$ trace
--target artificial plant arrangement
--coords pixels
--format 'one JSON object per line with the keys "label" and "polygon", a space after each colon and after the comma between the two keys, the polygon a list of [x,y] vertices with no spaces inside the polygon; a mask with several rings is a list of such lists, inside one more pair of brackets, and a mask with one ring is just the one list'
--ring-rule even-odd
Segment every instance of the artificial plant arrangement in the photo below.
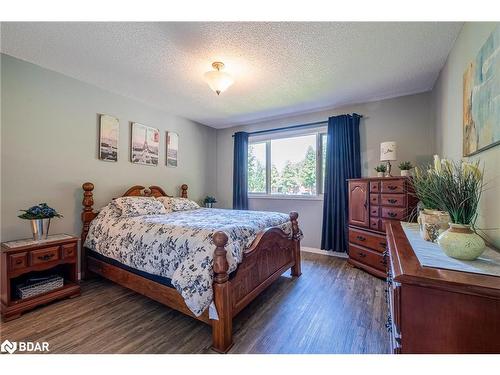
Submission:
{"label": "artificial plant arrangement", "polygon": [[399,168],[401,171],[401,176],[409,176],[410,174],[410,170],[414,168],[414,167],[410,161],[404,161],[399,164]]}
{"label": "artificial plant arrangement", "polygon": [[206,208],[212,208],[214,203],[217,203],[217,201],[215,197],[211,196],[206,196],[203,201]]}
{"label": "artificial plant arrangement", "polygon": [[30,220],[31,227],[34,240],[40,240],[47,237],[49,232],[50,224],[50,220],[55,217],[59,218],[64,217],[54,209],[50,207],[45,203],[41,203],[31,207],[26,210],[19,210],[24,213],[18,216],[18,217],[25,220]]}
{"label": "artificial plant arrangement", "polygon": [[[425,209],[446,212],[449,218],[450,228],[440,234],[437,241],[445,253],[452,257],[464,260],[472,260],[481,255],[485,248],[484,240],[474,231],[474,226],[477,215],[479,201],[484,188],[483,177],[479,161],[472,163],[461,161],[454,162],[445,159],[440,160],[437,154],[434,158],[434,166],[425,171],[417,169],[412,182],[417,196],[421,201]],[[422,226],[423,218],[419,217],[419,222]]]}
{"label": "artificial plant arrangement", "polygon": [[381,164],[379,165],[378,165],[374,168],[377,173],[377,176],[380,177],[384,177],[384,175],[387,170],[387,166],[385,164]]}

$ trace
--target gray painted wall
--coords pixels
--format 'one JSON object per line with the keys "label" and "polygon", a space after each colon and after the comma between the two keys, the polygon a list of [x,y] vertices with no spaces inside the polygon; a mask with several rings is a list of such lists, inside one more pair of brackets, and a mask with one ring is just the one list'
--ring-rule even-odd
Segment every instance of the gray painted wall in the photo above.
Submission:
{"label": "gray painted wall", "polygon": [[[437,152],[443,157],[458,160],[462,158],[463,120],[463,77],[467,64],[473,60],[490,34],[500,23],[479,23],[474,22],[465,24],[454,45],[435,85],[432,94],[432,104],[435,112],[436,140]],[[480,159],[484,163],[485,173],[485,180],[488,184],[487,189],[482,196],[477,226],[486,229],[484,233],[495,246],[500,249],[500,145],[480,153],[469,159],[474,160]]]}
{"label": "gray painted wall", "polygon": [[[133,184],[162,186],[171,194],[179,195],[179,186],[183,183],[189,184],[189,197],[199,199],[206,195],[215,193],[216,130],[186,119],[174,116],[144,104],[6,55],[1,55],[1,126],[1,241],[31,236],[28,224],[17,218],[18,210],[40,202],[46,202],[62,213],[65,218],[53,220],[51,233],[64,232],[78,234],[81,230],[80,216],[82,195],[81,184],[86,181],[95,183],[95,207],[101,207]],[[132,164],[129,159],[130,127],[129,120],[159,128],[162,136],[160,144],[160,165],[156,167]],[[104,113],[116,116],[120,121],[119,159],[116,163],[100,161],[97,157],[98,134],[97,113]],[[176,131],[180,136],[179,168],[169,168],[165,166],[165,130]]]}
{"label": "gray painted wall", "polygon": [[[364,116],[360,125],[362,157],[362,176],[371,176],[376,174],[373,169],[379,162],[380,142],[391,140],[398,142],[398,161],[409,160],[415,164],[430,161],[434,152],[434,131],[430,109],[430,92],[393,99],[361,104],[356,105],[254,124],[230,128],[217,131],[217,197],[219,201],[218,207],[232,207],[232,199],[233,135],[236,131],[252,131],[325,120],[330,116],[339,114],[356,112]],[[305,236],[303,242],[304,246],[319,248],[321,239],[322,213],[323,200],[303,200],[252,198],[249,203],[251,209],[284,212],[295,210],[299,212],[299,221]],[[399,174],[398,162],[394,162],[393,174]]]}

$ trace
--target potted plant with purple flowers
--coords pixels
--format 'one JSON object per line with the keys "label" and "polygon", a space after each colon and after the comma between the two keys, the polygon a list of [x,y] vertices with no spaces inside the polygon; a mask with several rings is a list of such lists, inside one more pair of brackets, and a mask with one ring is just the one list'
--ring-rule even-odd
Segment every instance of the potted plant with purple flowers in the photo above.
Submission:
{"label": "potted plant with purple flowers", "polygon": [[50,220],[55,217],[62,218],[60,217],[64,217],[54,209],[50,207],[45,203],[40,203],[39,205],[33,206],[25,210],[19,210],[24,213],[18,216],[18,217],[25,220],[29,220],[31,225],[34,240],[41,240],[47,238],[50,226]]}

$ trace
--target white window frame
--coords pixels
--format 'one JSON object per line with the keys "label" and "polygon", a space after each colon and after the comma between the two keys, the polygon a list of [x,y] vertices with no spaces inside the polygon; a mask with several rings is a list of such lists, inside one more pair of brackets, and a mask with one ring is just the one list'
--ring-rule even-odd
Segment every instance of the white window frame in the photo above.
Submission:
{"label": "white window frame", "polygon": [[[266,144],[266,192],[248,192],[248,197],[251,199],[273,199],[312,200],[323,200],[324,177],[323,174],[322,146],[321,137],[327,133],[327,127],[318,127],[308,129],[283,131],[269,134],[259,135],[249,137],[249,145],[264,143]],[[316,138],[316,195],[303,195],[281,194],[271,194],[271,140],[290,138],[315,134]]]}

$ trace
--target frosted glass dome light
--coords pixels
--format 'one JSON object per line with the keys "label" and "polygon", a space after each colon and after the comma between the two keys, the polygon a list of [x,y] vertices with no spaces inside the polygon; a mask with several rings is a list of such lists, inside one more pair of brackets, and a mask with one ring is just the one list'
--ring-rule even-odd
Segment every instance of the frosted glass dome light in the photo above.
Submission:
{"label": "frosted glass dome light", "polygon": [[234,83],[234,80],[230,74],[220,71],[224,68],[224,64],[221,62],[213,62],[212,66],[214,70],[206,72],[204,76],[206,82],[214,92],[218,95],[223,92],[230,86]]}

